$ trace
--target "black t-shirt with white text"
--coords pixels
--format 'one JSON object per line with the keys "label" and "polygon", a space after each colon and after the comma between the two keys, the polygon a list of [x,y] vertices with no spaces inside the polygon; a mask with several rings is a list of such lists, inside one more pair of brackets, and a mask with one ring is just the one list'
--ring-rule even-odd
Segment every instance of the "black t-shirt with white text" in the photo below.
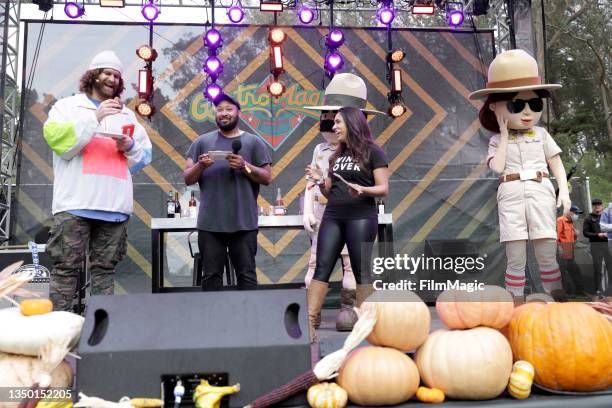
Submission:
{"label": "black t-shirt with white text", "polygon": [[329,171],[332,182],[324,217],[339,219],[352,219],[373,218],[377,217],[376,203],[374,197],[364,195],[356,197],[351,196],[349,192],[349,187],[338,178],[332,175],[334,173],[339,174],[348,182],[357,184],[365,187],[374,186],[375,183],[373,171],[378,168],[387,167],[388,163],[386,155],[382,149],[377,145],[372,143],[369,146],[370,153],[367,168],[363,168],[350,154],[346,149],[335,161]]}

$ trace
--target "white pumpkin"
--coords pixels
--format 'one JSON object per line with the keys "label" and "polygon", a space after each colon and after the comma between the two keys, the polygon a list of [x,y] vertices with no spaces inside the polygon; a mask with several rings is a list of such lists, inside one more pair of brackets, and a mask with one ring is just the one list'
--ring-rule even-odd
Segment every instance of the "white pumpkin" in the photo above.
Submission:
{"label": "white pumpkin", "polygon": [[418,349],[415,359],[422,380],[428,387],[441,389],[446,396],[457,399],[478,400],[495,398],[504,391],[508,383],[512,368],[512,353],[508,340],[497,330],[485,327],[479,327],[468,330],[439,330],[431,333],[426,342]]}
{"label": "white pumpkin", "polygon": [[61,311],[29,316],[24,316],[17,307],[0,310],[0,352],[32,356],[37,356],[41,347],[47,344],[49,340],[60,341],[67,338],[71,339],[69,348],[75,347],[79,339],[84,321],[84,317],[68,312]]}

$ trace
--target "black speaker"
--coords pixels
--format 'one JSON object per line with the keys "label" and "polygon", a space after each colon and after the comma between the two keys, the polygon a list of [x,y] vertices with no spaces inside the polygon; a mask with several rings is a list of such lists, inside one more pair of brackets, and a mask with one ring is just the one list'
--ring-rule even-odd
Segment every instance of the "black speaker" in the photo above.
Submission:
{"label": "black speaker", "polygon": [[[193,389],[201,379],[207,379],[214,385],[233,385],[240,382],[241,391],[229,397],[229,407],[240,407],[312,368],[308,330],[306,291],[301,289],[248,291],[154,294],[139,294],[119,296],[94,296],[90,298],[78,351],[82,359],[77,362],[77,388],[79,392],[117,402],[122,396],[139,397],[159,397],[162,389],[162,398],[172,404],[174,400],[172,392],[177,379],[182,379],[185,389],[184,403],[189,404]],[[304,405],[305,400],[303,395],[285,401],[286,405]]]}

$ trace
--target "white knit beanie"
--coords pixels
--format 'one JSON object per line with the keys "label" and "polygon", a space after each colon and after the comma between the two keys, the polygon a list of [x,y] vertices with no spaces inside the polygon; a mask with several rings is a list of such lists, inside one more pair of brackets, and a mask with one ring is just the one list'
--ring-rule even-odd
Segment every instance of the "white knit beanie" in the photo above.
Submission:
{"label": "white knit beanie", "polygon": [[112,50],[106,50],[101,52],[94,56],[87,70],[101,69],[99,68],[110,68],[118,71],[122,76],[123,72],[123,66],[121,62],[117,56]]}

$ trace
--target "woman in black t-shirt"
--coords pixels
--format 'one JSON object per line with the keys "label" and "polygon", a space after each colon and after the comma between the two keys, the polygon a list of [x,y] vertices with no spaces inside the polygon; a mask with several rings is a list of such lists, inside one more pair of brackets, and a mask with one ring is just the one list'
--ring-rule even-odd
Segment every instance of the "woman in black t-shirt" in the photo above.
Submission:
{"label": "woman in black t-shirt", "polygon": [[365,115],[360,109],[345,106],[339,110],[335,117],[333,130],[338,136],[340,143],[336,151],[330,158],[329,172],[325,178],[309,165],[306,170],[308,176],[318,181],[321,192],[329,199],[319,228],[316,267],[314,276],[308,288],[308,307],[311,337],[314,333],[313,320],[321,309],[328,287],[328,282],[335,264],[344,245],[346,244],[357,285],[357,307],[371,291],[369,275],[370,257],[378,225],[375,197],[387,196],[388,190],[388,163],[384,151],[374,143]]}

